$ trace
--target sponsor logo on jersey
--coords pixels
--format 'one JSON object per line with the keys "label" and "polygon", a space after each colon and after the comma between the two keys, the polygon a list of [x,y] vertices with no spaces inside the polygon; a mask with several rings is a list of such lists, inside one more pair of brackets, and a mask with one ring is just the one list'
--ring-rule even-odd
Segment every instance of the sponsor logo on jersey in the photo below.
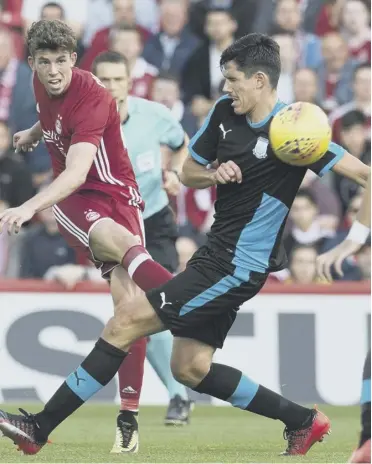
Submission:
{"label": "sponsor logo on jersey", "polygon": [[269,144],[269,142],[266,138],[260,137],[259,137],[256,144],[255,148],[253,149],[253,153],[256,158],[261,159],[265,159],[267,156],[267,148]]}
{"label": "sponsor logo on jersey", "polygon": [[90,210],[85,213],[86,215],[86,220],[90,222],[96,221],[96,220],[100,218],[100,214],[91,210]]}

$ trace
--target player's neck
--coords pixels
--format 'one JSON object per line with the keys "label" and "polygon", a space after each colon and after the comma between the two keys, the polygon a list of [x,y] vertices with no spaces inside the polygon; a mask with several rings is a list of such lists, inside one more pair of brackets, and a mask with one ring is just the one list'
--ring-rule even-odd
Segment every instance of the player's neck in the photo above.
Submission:
{"label": "player's neck", "polygon": [[252,123],[258,123],[264,120],[272,112],[274,108],[277,103],[278,99],[277,93],[275,91],[271,93],[266,97],[261,99],[261,100],[252,110],[248,115],[249,119]]}

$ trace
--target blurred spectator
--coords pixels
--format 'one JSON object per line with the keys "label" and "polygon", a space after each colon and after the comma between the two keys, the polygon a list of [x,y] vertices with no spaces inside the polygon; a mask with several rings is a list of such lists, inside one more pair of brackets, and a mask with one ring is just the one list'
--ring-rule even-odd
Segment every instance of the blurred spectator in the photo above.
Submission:
{"label": "blurred spectator", "polygon": [[[251,32],[269,33],[271,31],[276,8],[277,0],[260,0],[256,18],[255,18]],[[315,29],[319,16],[321,10],[326,0],[299,0],[300,9],[302,18],[302,26],[303,30],[309,33],[315,33]]]}
{"label": "blurred spectator", "polygon": [[332,127],[332,135],[335,142],[340,143],[340,126],[342,117],[352,110],[359,110],[365,115],[365,128],[366,136],[370,139],[371,119],[371,65],[367,63],[364,63],[357,66],[354,71],[353,78],[353,84],[352,88],[353,92],[353,99],[333,111],[330,115],[330,123]]}
{"label": "blurred spectator", "polygon": [[286,283],[306,284],[317,283],[316,264],[316,259],[318,254],[316,248],[312,246],[306,246],[302,245],[294,248],[291,255],[289,267],[290,271],[290,279]]}
{"label": "blurred spectator", "polygon": [[204,245],[206,238],[206,234],[210,231],[214,218],[214,203],[216,200],[216,189],[215,187],[199,190],[183,187],[180,194],[177,199],[177,217],[181,235],[187,236],[193,239],[199,246]]}
{"label": "blurred spectator", "polygon": [[366,62],[371,63],[371,30],[369,26],[370,20],[370,15],[366,5],[362,0],[347,0],[344,6],[342,14],[342,31],[348,44],[350,56],[361,62]]}
{"label": "blurred spectator", "polygon": [[93,38],[97,32],[112,25],[114,20],[113,15],[112,0],[89,0],[89,6],[87,14],[87,19],[85,28],[84,33],[82,38],[84,47],[87,48],[91,45]]}
{"label": "blurred spectator", "polygon": [[137,28],[128,26],[121,26],[121,27],[113,30],[110,40],[110,50],[117,52],[125,56],[129,64],[131,80],[131,89],[130,94],[141,98],[151,99],[151,91],[154,79],[158,73],[158,70],[147,62],[141,55],[143,48],[141,36]]}
{"label": "blurred spectator", "polygon": [[[78,38],[81,38],[87,19],[87,14],[89,6],[89,0],[59,0],[55,2],[58,3],[65,13],[66,21],[76,34]],[[22,15],[25,22],[26,31],[30,27],[31,23],[38,20],[45,4],[50,3],[45,0],[23,0]]]}
{"label": "blurred spectator", "polygon": [[3,202],[5,201],[10,207],[15,207],[19,206],[33,196],[34,192],[31,175],[21,158],[11,150],[11,138],[9,128],[4,122],[0,121],[0,197]]}
{"label": "blurred spectator", "polygon": [[179,84],[177,78],[170,74],[166,73],[160,73],[155,79],[153,83],[151,98],[154,101],[162,104],[172,111],[173,115],[181,124],[183,128],[190,138],[195,134],[198,128],[196,119],[188,107],[187,108],[180,98],[180,93]]}
{"label": "blurred spectator", "polygon": [[[24,58],[24,40],[22,32],[23,26],[23,22],[18,9],[10,10],[8,7],[12,6],[10,1],[8,6],[4,1],[0,1],[0,28],[8,30],[12,37],[15,56],[20,60]],[[17,0],[12,0],[16,3],[20,1]]]}
{"label": "blurred spectator", "polygon": [[320,102],[318,100],[318,77],[315,71],[311,69],[307,68],[298,69],[294,74],[293,81],[294,101],[299,101],[312,103],[321,106]]}
{"label": "blurred spectator", "polygon": [[[2,232],[0,232],[0,277],[4,277],[6,273],[8,265],[9,259],[9,236],[5,230]],[[1,193],[2,193],[0,188],[0,214],[10,206],[2,199]]]}
{"label": "blurred spectator", "polygon": [[[48,2],[43,5],[40,14],[40,19],[47,20],[59,20],[65,22],[66,20],[65,10],[64,9],[59,2]],[[82,42],[78,37],[77,46],[78,63],[83,55],[84,49]]]}
{"label": "blurred spectator", "polygon": [[352,99],[352,92],[351,85],[356,62],[349,60],[347,44],[340,34],[336,33],[330,33],[325,36],[323,40],[323,54],[324,60],[318,69],[318,73],[320,86],[319,99],[323,102],[322,107],[329,112],[335,109],[338,105],[346,103]]}
{"label": "blurred spectator", "polygon": [[194,240],[188,237],[182,236],[177,239],[176,243],[176,247],[179,257],[179,267],[177,273],[183,272],[185,270],[187,262],[189,261],[198,248],[198,246]]}
{"label": "blurred spectator", "polygon": [[17,131],[31,127],[36,122],[37,118],[36,106],[33,94],[32,85],[32,73],[29,66],[15,58],[12,37],[9,31],[5,29],[0,29],[0,120],[7,121],[12,134]]}
{"label": "blurred spectator", "polygon": [[75,253],[73,249],[69,247],[64,239],[59,233],[58,226],[53,214],[52,208],[49,208],[37,214],[42,224],[37,224],[31,227],[25,234],[21,248],[20,263],[20,278],[43,278],[51,267],[75,263]]}
{"label": "blurred spectator", "polygon": [[143,42],[145,42],[149,36],[149,32],[136,24],[134,0],[112,0],[113,20],[113,24],[109,27],[99,30],[94,36],[90,47],[86,52],[79,66],[83,69],[90,71],[95,57],[102,52],[107,51],[110,47],[110,42],[112,39],[112,35],[117,34],[117,30],[123,26],[137,29]]}
{"label": "blurred spectator", "polygon": [[298,67],[307,67],[315,69],[320,65],[322,57],[321,50],[321,43],[318,37],[313,34],[307,33],[302,30],[300,3],[296,0],[277,0],[276,4],[274,22],[274,32],[278,27],[282,31],[292,34],[295,40],[295,51],[294,55]]}
{"label": "blurred spectator", "polygon": [[318,250],[321,248],[326,238],[330,237],[334,235],[334,231],[324,227],[318,218],[319,214],[319,209],[313,196],[308,190],[302,189],[298,193],[294,201],[289,214],[293,224],[290,231],[284,240],[284,245],[288,256],[290,256],[294,248],[299,245],[312,245]]}
{"label": "blurred spectator", "polygon": [[[317,219],[322,226],[323,227],[330,230],[336,230],[339,224],[342,213],[341,202],[335,191],[313,172],[308,170],[299,189],[310,192],[313,197],[314,198],[318,208],[318,215]],[[291,220],[289,220],[289,224],[291,224]]]}
{"label": "blurred spectator", "polygon": [[[346,237],[350,229],[351,225],[354,221],[362,203],[362,195],[357,193],[351,200],[340,228],[334,237],[327,239],[324,243],[320,252],[323,253],[333,248],[342,242]],[[342,266],[343,278],[334,273],[332,276],[334,280],[341,280],[345,281],[352,280],[360,280],[360,272],[356,266],[355,257],[349,257],[344,262]]]}
{"label": "blurred spectator", "polygon": [[[135,2],[135,12],[136,20],[137,24],[150,32],[154,34],[159,32],[160,26],[159,0],[142,0]],[[189,0],[182,0],[188,3]]]}
{"label": "blurred spectator", "polygon": [[237,21],[237,29],[235,34],[237,38],[247,34],[253,31],[256,15],[261,6],[261,1],[253,0],[201,0],[191,6],[190,13],[190,26],[195,34],[201,38],[206,39],[208,35],[205,29],[206,18],[208,11],[217,9],[229,11]]}
{"label": "blurred spectator", "polygon": [[282,33],[271,36],[278,43],[280,47],[281,69],[281,73],[278,84],[277,90],[279,99],[286,103],[292,103],[294,100],[294,95],[293,91],[294,83],[293,81],[294,77],[294,72],[296,68],[296,46],[294,37],[288,33]]}
{"label": "blurred spectator", "polygon": [[[371,142],[366,138],[365,129],[365,121],[366,119],[362,112],[357,110],[353,110],[343,116],[340,121],[341,137],[341,144],[351,154],[361,160],[365,164],[370,165],[371,161]],[[354,182],[341,176],[335,176],[335,187],[342,204],[343,214],[346,210],[352,197],[358,194],[359,186]]]}
{"label": "blurred spectator", "polygon": [[178,76],[180,75],[186,62],[193,53],[199,44],[198,38],[191,33],[186,26],[188,17],[187,6],[186,0],[161,0],[160,4],[161,24],[161,32],[150,38],[146,43],[144,47],[143,56],[148,62],[158,68],[159,70],[168,71]]}
{"label": "blurred spectator", "polygon": [[315,32],[318,36],[322,37],[330,33],[339,31],[338,30],[343,7],[346,0],[322,0],[323,5],[319,12],[315,27]]}
{"label": "blurred spectator", "polygon": [[228,10],[210,10],[207,14],[205,27],[209,42],[197,49],[188,61],[185,66],[182,78],[182,86],[186,103],[192,102],[192,112],[197,118],[204,119],[213,105],[215,100],[218,96],[222,76],[219,64],[221,54],[234,40],[234,36],[237,27],[237,23]]}

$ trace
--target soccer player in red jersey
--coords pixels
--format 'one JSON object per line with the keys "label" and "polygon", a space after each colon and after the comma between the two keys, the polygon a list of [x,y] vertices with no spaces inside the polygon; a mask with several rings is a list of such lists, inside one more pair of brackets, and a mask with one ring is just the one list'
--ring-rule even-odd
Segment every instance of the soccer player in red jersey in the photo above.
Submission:
{"label": "soccer player in red jersey", "polygon": [[[19,207],[6,210],[0,217],[0,231],[7,226],[9,232],[16,232],[37,213],[51,206],[62,234],[71,246],[81,251],[101,269],[103,277],[109,279],[115,310],[125,305],[128,300],[144,291],[152,289],[170,280],[172,275],[152,259],[144,247],[142,212],[144,205],[140,195],[122,134],[120,120],[116,102],[102,84],[92,73],[76,68],[76,39],[71,28],[59,21],[39,21],[32,26],[28,33],[29,63],[34,72],[33,82],[40,120],[31,128],[14,135],[14,145],[17,151],[30,151],[43,137],[52,160],[54,175],[54,181],[44,190]],[[128,357],[130,370],[134,363],[142,364],[142,373],[146,349],[146,338],[137,341],[131,348],[132,356]],[[132,437],[127,451],[135,451],[138,445],[137,440]],[[174,181],[178,182],[177,176],[173,176]]]}

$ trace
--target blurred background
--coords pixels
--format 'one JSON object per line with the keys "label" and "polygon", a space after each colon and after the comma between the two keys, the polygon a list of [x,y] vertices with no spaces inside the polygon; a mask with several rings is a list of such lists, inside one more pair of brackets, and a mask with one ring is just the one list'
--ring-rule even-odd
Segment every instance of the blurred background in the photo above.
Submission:
{"label": "blurred background", "polygon": [[[282,73],[278,89],[280,98],[285,102],[304,101],[316,103],[327,112],[333,131],[333,139],[365,163],[371,164],[371,33],[370,29],[371,7],[369,0],[61,0],[53,2],[42,0],[0,0],[0,210],[20,205],[51,179],[51,164],[43,142],[32,154],[16,155],[11,146],[12,136],[15,132],[32,126],[38,120],[24,38],[29,25],[40,18],[65,20],[75,31],[78,37],[78,66],[89,71],[96,54],[109,49],[123,53],[129,61],[133,80],[132,95],[163,103],[172,111],[190,137],[197,131],[217,98],[221,95],[223,84],[219,66],[220,53],[236,39],[247,33],[258,32],[270,34],[281,45]],[[338,244],[346,235],[361,203],[361,192],[357,185],[346,179],[337,178],[330,174],[320,180],[309,171],[293,205],[285,232],[285,244],[289,258],[288,269],[271,275],[269,281],[283,286],[284,293],[295,284],[318,284],[315,272],[315,261],[318,254]],[[72,288],[81,280],[100,281],[99,275],[70,248],[59,234],[53,215],[47,210],[40,214],[15,238],[4,233],[0,235],[0,302],[3,322],[7,319],[5,312],[12,311],[9,305],[24,305],[16,299],[18,290],[26,290],[17,279],[34,279],[57,282],[59,291]],[[214,188],[199,191],[183,188],[178,198],[172,198],[172,205],[179,227],[178,249],[181,271],[198,246],[202,245],[213,220]],[[342,280],[357,282],[369,281],[371,270],[371,249],[368,243],[356,255],[345,262]],[[350,296],[369,287],[348,286]],[[365,350],[364,342],[356,370],[361,367]],[[30,313],[39,311],[35,302],[35,308],[27,308]],[[98,331],[92,329],[91,340],[95,339]],[[317,300],[311,310],[319,310]],[[365,325],[365,299],[362,319]],[[6,299],[7,292],[12,292],[11,298]],[[245,327],[249,333],[249,319]]]}

